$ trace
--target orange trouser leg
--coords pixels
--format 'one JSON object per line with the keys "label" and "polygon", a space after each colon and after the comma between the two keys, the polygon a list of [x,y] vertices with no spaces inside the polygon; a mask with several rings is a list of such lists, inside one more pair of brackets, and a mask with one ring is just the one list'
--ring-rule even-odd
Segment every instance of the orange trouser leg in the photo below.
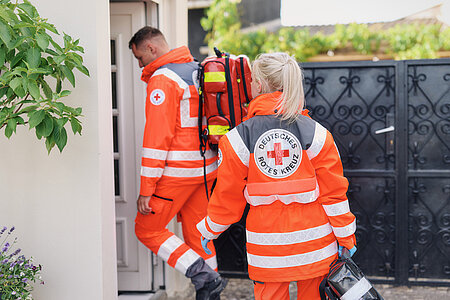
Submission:
{"label": "orange trouser leg", "polygon": [[[177,186],[159,184],[149,202],[149,206],[151,207],[153,212],[147,215],[143,215],[138,212],[135,222],[136,222],[135,229],[136,235],[139,240],[152,251],[164,260],[171,266],[175,268],[184,274],[189,266],[200,257],[200,256],[185,243],[166,228],[167,225],[186,203],[190,201],[195,192],[202,184]],[[206,208],[203,215],[200,219],[206,215]]]}
{"label": "orange trouser leg", "polygon": [[321,282],[325,277],[327,275],[322,275],[324,276],[321,276],[309,279],[297,281],[297,289],[298,287],[297,296],[297,300],[319,300],[321,299],[319,291],[319,287]]}
{"label": "orange trouser leg", "polygon": [[[212,253],[211,255],[206,254],[201,245],[201,235],[195,225],[202,220],[206,216],[208,201],[206,195],[204,183],[196,189],[188,200],[181,209],[180,214],[182,224],[183,236],[186,244],[190,246],[194,251],[204,258],[208,265],[213,269],[217,271],[216,253],[213,242],[208,243],[208,247]],[[213,181],[209,181],[208,184],[208,188],[211,188]]]}
{"label": "orange trouser leg", "polygon": [[254,290],[255,300],[289,300],[289,282],[255,282],[254,286]]}

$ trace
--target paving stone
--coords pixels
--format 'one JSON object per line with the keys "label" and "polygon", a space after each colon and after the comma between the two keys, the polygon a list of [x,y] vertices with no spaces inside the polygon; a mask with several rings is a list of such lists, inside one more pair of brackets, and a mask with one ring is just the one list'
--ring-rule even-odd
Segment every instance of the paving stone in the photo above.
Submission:
{"label": "paving stone", "polygon": [[[395,286],[387,284],[374,284],[374,286],[383,297],[386,300],[450,300],[450,288],[448,287],[412,286],[410,287],[404,286]],[[246,279],[233,279],[230,279],[227,286],[221,295],[221,300],[254,300],[253,291],[253,281]],[[290,299],[296,299],[296,284],[291,283],[290,288]],[[191,295],[183,300],[193,300],[195,297],[192,290]]]}

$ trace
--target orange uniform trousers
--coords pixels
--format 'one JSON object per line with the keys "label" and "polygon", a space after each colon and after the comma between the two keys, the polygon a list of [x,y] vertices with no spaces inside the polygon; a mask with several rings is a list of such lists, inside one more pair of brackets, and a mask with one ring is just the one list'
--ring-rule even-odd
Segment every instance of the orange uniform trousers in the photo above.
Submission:
{"label": "orange uniform trousers", "polygon": [[[289,300],[289,282],[255,282],[254,289],[255,300]],[[326,275],[321,276],[309,279],[297,281],[297,300],[320,300],[319,288],[320,282],[324,279]]]}
{"label": "orange uniform trousers", "polygon": [[[196,228],[196,224],[206,217],[208,201],[206,197],[205,187],[204,183],[199,183],[188,185],[158,184],[154,193],[149,202],[152,212],[147,215],[143,215],[138,212],[135,221],[135,232],[138,239],[153,252],[157,255],[159,249],[162,244],[174,235],[166,227],[171,220],[177,215],[182,224],[182,230],[184,239],[184,243],[173,249],[166,249],[172,251],[166,262],[174,268],[179,258],[188,250],[192,249],[199,255],[204,258],[208,265],[217,271],[217,265],[215,257],[216,253],[213,245],[209,245],[209,248],[212,252],[211,256],[206,254],[201,245],[201,234]],[[208,181],[208,188],[211,189],[213,181]]]}

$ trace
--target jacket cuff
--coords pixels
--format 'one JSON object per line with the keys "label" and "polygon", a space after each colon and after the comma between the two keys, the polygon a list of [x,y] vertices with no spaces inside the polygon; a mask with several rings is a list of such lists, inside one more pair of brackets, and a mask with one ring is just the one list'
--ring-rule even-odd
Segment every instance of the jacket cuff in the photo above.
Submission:
{"label": "jacket cuff", "polygon": [[207,229],[206,221],[206,217],[200,221],[196,226],[198,230],[205,239],[211,240],[215,239],[221,234],[214,234]]}
{"label": "jacket cuff", "polygon": [[353,235],[343,238],[338,238],[338,241],[339,245],[344,247],[348,249],[349,250],[356,246],[356,240],[355,235]]}
{"label": "jacket cuff", "polygon": [[152,196],[154,194],[156,187],[155,185],[149,184],[141,181],[140,191],[140,195],[145,196]]}

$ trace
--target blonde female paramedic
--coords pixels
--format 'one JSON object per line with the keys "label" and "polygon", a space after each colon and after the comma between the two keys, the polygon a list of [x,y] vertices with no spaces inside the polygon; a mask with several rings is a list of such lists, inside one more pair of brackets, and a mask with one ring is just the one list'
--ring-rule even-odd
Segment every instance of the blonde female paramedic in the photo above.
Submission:
{"label": "blonde female paramedic", "polygon": [[207,242],[216,238],[232,224],[240,220],[247,202],[251,205],[246,221],[247,252],[249,277],[254,281],[255,299],[289,299],[289,282],[296,281],[298,288],[297,299],[313,300],[320,299],[319,284],[329,271],[330,263],[337,258],[339,250],[346,247],[352,255],[356,251],[354,234],[356,226],[355,216],[350,212],[346,194],[348,186],[338,152],[332,136],[324,127],[311,119],[303,109],[304,99],[301,70],[295,60],[285,53],[261,54],[253,63],[252,94],[257,97],[251,101],[247,120],[226,134],[219,142],[219,158],[218,181],[208,206],[207,215],[197,226],[202,235],[202,246],[208,253]]}

